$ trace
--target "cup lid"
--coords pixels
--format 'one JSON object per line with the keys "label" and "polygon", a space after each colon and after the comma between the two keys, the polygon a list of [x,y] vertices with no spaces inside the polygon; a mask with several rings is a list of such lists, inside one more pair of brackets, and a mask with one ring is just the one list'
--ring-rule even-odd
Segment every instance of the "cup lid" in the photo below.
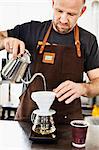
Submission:
{"label": "cup lid", "polygon": [[74,120],[70,122],[71,126],[76,127],[83,127],[81,128],[85,127],[88,127],[89,125],[87,121],[83,120]]}

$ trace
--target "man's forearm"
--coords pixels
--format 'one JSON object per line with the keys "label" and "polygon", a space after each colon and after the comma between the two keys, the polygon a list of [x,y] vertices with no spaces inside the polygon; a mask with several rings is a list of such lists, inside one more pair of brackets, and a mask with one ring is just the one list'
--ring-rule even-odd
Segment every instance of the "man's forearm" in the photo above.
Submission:
{"label": "man's forearm", "polygon": [[90,97],[94,97],[98,95],[99,95],[99,78],[95,78],[97,79],[94,79],[88,83],[84,83],[82,84],[84,89],[85,89],[85,94],[82,96]]}
{"label": "man's forearm", "polygon": [[7,32],[5,30],[4,32],[0,32],[0,50],[6,48],[4,46],[4,42],[3,41],[5,40],[3,39],[7,37]]}

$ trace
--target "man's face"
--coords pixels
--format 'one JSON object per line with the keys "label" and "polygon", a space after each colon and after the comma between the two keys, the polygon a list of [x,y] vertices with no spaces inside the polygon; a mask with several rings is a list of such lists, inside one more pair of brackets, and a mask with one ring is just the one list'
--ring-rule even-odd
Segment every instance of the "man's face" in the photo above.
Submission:
{"label": "man's face", "polygon": [[83,1],[81,0],[53,0],[53,7],[54,13],[53,24],[53,28],[58,32],[62,34],[65,34],[71,31],[74,27],[78,19],[81,14],[82,11],[81,11],[83,7]]}

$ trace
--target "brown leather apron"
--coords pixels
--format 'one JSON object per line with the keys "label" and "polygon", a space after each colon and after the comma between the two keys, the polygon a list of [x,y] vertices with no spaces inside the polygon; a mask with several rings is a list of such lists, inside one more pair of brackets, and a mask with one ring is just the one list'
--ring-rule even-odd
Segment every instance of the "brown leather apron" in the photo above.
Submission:
{"label": "brown leather apron", "polygon": [[[33,65],[32,63],[32,69],[33,73],[38,73],[36,72],[42,73],[45,77],[47,86],[47,90],[52,90],[58,86],[61,83],[67,80],[70,80],[78,83],[82,82],[83,77],[84,55],[80,48],[79,35],[79,29],[77,25],[75,27],[74,31],[75,45],[75,49],[74,49],[70,46],[71,47],[67,47],[63,45],[55,45],[57,44],[46,45],[47,40],[49,35],[51,32],[52,24],[51,24],[44,38],[43,43],[42,45],[39,45],[39,49],[36,60],[35,61]],[[33,110],[37,108],[36,104],[35,103],[31,98],[31,94],[33,91],[44,90],[42,77],[38,76],[37,76],[33,82],[29,84],[28,88],[26,90],[22,95],[20,98],[20,103],[18,108],[17,111],[15,119],[18,120],[25,120],[30,119],[31,114]],[[81,104],[80,98],[76,99],[72,102],[69,104],[65,104],[65,101],[61,102],[58,101],[57,98],[56,98],[52,106],[53,109],[56,110],[55,121],[58,123],[65,123],[66,121],[67,120],[78,119],[82,119]]]}

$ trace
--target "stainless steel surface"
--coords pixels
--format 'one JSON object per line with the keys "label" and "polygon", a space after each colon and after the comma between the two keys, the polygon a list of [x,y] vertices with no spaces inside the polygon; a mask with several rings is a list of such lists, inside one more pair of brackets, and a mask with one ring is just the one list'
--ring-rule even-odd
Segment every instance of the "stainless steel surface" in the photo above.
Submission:
{"label": "stainless steel surface", "polygon": [[18,57],[15,59],[11,58],[3,68],[2,70],[2,74],[4,77],[5,78],[13,82],[20,82],[20,81],[23,77],[25,72],[28,65],[29,63],[30,65],[30,55],[28,51],[26,49],[26,51],[23,55],[22,57]]}

